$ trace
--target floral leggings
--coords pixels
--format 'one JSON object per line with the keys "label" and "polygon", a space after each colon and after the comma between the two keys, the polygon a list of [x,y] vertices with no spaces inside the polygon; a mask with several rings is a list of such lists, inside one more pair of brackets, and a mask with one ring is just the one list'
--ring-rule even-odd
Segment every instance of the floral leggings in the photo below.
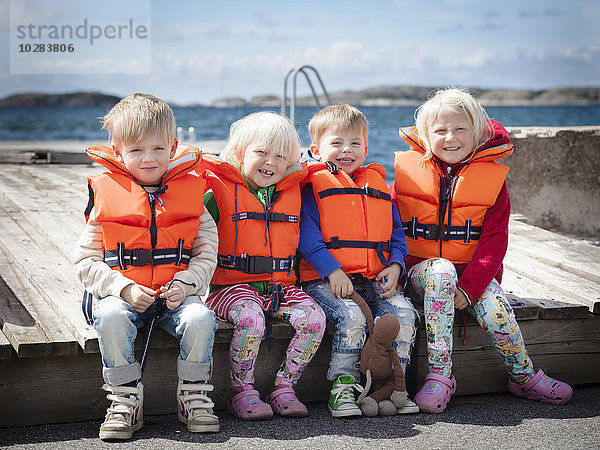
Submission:
{"label": "floral leggings", "polygon": [[[455,265],[447,260],[439,258],[424,261],[412,267],[407,276],[407,291],[413,296],[415,301],[423,303],[426,329],[429,370],[447,377],[451,376],[452,368],[453,328],[455,315],[454,296],[458,281]],[[495,348],[500,355],[511,377],[518,383],[526,383],[534,374],[534,368],[525,348],[521,331],[515,319],[514,313],[497,280],[493,280],[473,305],[465,309],[475,317],[479,324],[488,334]]]}
{"label": "floral leggings", "polygon": [[[284,287],[284,299],[276,312],[263,310],[263,306],[271,296],[263,296],[250,286],[242,284],[228,290],[219,296],[220,304],[216,309],[218,314],[236,326],[230,346],[231,389],[236,393],[252,389],[254,384],[254,369],[261,341],[266,328],[265,315],[289,323],[296,331],[288,346],[285,358],[278,370],[274,383],[275,389],[294,386],[317,351],[326,329],[326,321],[325,314],[312,298],[295,286]],[[207,304],[211,307],[212,293],[207,300]]]}

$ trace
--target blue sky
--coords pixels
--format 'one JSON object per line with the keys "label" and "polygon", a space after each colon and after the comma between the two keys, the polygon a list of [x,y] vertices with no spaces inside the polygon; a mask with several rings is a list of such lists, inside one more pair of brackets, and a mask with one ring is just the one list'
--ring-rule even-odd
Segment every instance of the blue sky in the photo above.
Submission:
{"label": "blue sky", "polygon": [[[15,93],[34,91],[49,92],[97,91],[123,96],[137,91],[152,93],[168,101],[180,104],[207,103],[218,98],[238,96],[248,99],[254,95],[269,94],[281,95],[284,76],[294,66],[310,64],[318,69],[328,90],[357,89],[381,85],[450,85],[489,88],[546,88],[558,86],[600,86],[600,1],[510,0],[491,2],[476,0],[447,0],[415,1],[404,0],[340,1],[321,0],[283,1],[264,0],[259,2],[225,0],[185,2],[178,0],[135,0],[151,12],[151,68],[148,74],[103,74],[102,63],[92,74],[10,75],[10,0],[0,0],[0,98]],[[25,0],[35,3],[40,15],[54,24],[71,17],[78,1],[64,0],[61,8],[43,9],[48,2]],[[118,15],[112,7],[112,0],[87,2],[90,8],[102,5],[101,10],[94,9],[94,20],[116,21]],[[138,55],[125,44],[109,55],[119,63],[114,67],[132,67]]]}

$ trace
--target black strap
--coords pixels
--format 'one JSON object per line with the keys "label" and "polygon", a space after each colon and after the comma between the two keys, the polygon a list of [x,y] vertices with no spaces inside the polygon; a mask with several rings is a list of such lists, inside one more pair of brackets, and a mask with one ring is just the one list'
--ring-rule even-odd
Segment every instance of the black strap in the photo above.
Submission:
{"label": "black strap", "polygon": [[376,189],[369,186],[362,188],[354,188],[350,187],[338,188],[330,188],[319,192],[319,197],[322,199],[329,196],[336,195],[352,194],[357,195],[364,195],[375,198],[384,200],[391,201],[391,197],[389,193],[382,191]]}
{"label": "black strap", "polygon": [[468,219],[464,226],[452,226],[444,225],[440,226],[435,224],[423,224],[418,222],[416,217],[412,217],[411,221],[403,222],[403,229],[406,236],[413,239],[421,238],[427,240],[436,240],[443,239],[444,241],[457,240],[461,240],[467,244],[471,240],[478,240],[481,234],[482,227],[475,227],[471,225],[472,221]]}
{"label": "black strap", "polygon": [[127,266],[139,267],[149,265],[155,266],[159,265],[172,264],[180,265],[183,264],[188,265],[191,258],[191,250],[183,249],[180,245],[178,248],[156,249],[125,249],[122,243],[118,243],[117,250],[104,251],[104,262],[110,267],[120,266],[121,270],[125,270]]}
{"label": "black strap", "polygon": [[272,222],[278,222],[299,223],[299,216],[293,215],[289,215],[281,213],[273,212],[264,213],[258,212],[240,212],[232,215],[232,221],[234,222],[242,220],[256,220]]}
{"label": "black strap", "polygon": [[340,240],[336,235],[330,239],[332,240],[324,243],[328,249],[355,248],[375,249],[380,262],[387,267],[389,263],[383,252],[390,252],[390,241],[368,241],[346,240]]}
{"label": "black strap", "polygon": [[235,270],[252,274],[258,274],[280,272],[287,272],[289,276],[294,268],[294,255],[284,258],[277,258],[261,256],[253,256],[245,254],[237,256],[218,254],[217,263],[219,267],[230,270]]}
{"label": "black strap", "polygon": [[83,294],[82,303],[82,311],[86,321],[87,325],[93,325],[94,321],[93,320],[93,298],[92,294],[85,290],[84,290]]}

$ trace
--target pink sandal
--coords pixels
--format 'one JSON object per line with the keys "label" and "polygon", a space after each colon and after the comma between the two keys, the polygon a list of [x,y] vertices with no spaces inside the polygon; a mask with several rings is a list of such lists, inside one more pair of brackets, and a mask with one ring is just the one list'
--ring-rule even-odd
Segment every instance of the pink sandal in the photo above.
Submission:
{"label": "pink sandal", "polygon": [[272,408],[275,413],[285,417],[304,417],[308,416],[308,411],[305,405],[300,402],[297,398],[295,392],[292,388],[280,388],[273,391],[266,399],[266,400]]}
{"label": "pink sandal", "polygon": [[259,392],[255,390],[246,390],[237,394],[232,398],[228,400],[227,408],[229,413],[242,420],[260,420],[272,417],[273,411],[269,405],[261,401]]}
{"label": "pink sandal", "polygon": [[568,402],[572,396],[572,388],[566,383],[554,379],[544,374],[545,373],[539,368],[534,377],[524,384],[520,384],[509,378],[508,387],[509,391],[520,397],[524,397],[535,400],[557,404],[563,404]]}
{"label": "pink sandal", "polygon": [[456,380],[452,374],[450,378],[434,373],[430,373],[426,375],[424,384],[415,397],[415,401],[419,407],[420,411],[430,413],[440,413],[444,411],[450,399],[451,395],[455,393],[456,389]]}

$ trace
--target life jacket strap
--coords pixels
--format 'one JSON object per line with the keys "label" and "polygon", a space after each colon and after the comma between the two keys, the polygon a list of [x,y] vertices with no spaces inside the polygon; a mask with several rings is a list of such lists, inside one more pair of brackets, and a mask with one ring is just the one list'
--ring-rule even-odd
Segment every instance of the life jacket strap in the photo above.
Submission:
{"label": "life jacket strap", "polygon": [[286,258],[278,258],[243,254],[238,256],[218,254],[217,261],[218,267],[230,270],[240,271],[244,273],[254,274],[258,274],[280,272],[287,272],[289,276],[293,272],[295,259],[293,254]]}
{"label": "life jacket strap", "polygon": [[325,242],[325,246],[329,249],[352,248],[374,249],[380,261],[384,266],[388,266],[389,262],[385,256],[384,252],[390,252],[390,241],[369,241],[347,240],[340,240],[337,236],[333,236],[329,242]]}
{"label": "life jacket strap", "polygon": [[177,248],[155,249],[125,249],[122,245],[118,245],[117,250],[104,251],[104,262],[110,267],[114,267],[119,266],[123,271],[128,266],[139,267],[149,265],[153,266],[171,264],[182,265],[180,264],[188,265],[191,258],[191,250],[182,248],[181,243]]}
{"label": "life jacket strap", "polygon": [[299,223],[299,216],[295,215],[291,215],[275,212],[262,213],[260,212],[241,212],[232,215],[232,221],[234,222],[242,220],[256,220],[272,222],[276,222]]}
{"label": "life jacket strap", "polygon": [[338,195],[350,194],[357,195],[364,195],[375,198],[384,200],[391,201],[391,195],[386,192],[378,190],[369,186],[365,186],[364,188],[354,188],[350,187],[338,188],[330,188],[319,192],[319,197],[322,199],[329,196]]}
{"label": "life jacket strap", "polygon": [[413,239],[421,238],[427,240],[436,240],[443,239],[444,241],[457,240],[461,240],[465,243],[468,243],[472,240],[479,240],[481,233],[482,227],[471,226],[472,220],[466,220],[465,225],[459,226],[452,226],[444,225],[440,226],[436,224],[422,224],[417,221],[417,217],[413,217],[411,221],[403,222],[403,229],[406,236]]}

